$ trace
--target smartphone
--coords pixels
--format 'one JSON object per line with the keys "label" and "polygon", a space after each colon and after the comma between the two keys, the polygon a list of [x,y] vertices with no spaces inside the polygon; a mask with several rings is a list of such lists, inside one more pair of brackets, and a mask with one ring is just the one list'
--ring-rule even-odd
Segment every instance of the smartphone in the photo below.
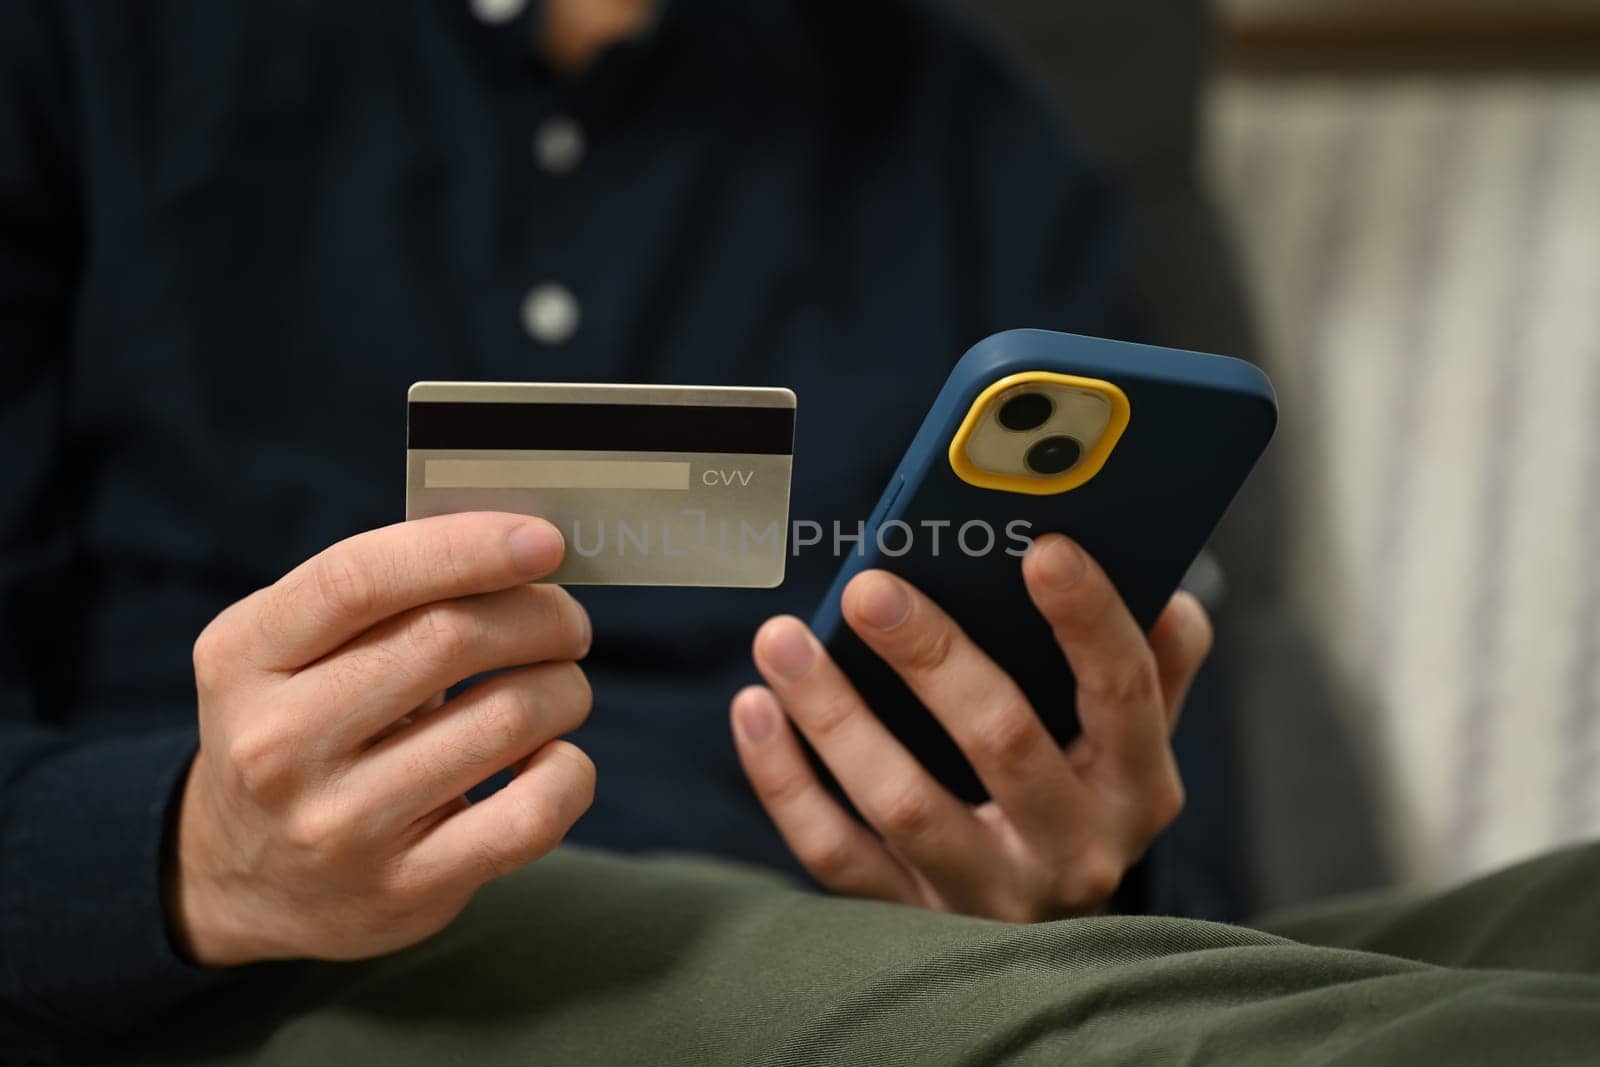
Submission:
{"label": "smartphone", "polygon": [[1151,628],[1265,448],[1276,426],[1276,399],[1267,377],[1251,363],[1221,356],[1038,330],[1011,330],[980,341],[958,361],[863,528],[859,551],[845,561],[812,622],[813,630],[880,719],[943,784],[970,803],[982,802],[988,794],[958,748],[902,681],[842,622],[839,597],[849,580],[867,568],[882,568],[903,577],[940,605],[985,652],[1018,683],[1053,736],[1064,746],[1077,732],[1072,674],[1025,588],[1019,559],[1032,539],[1054,531],[1071,536],[1103,567],[1142,628]]}

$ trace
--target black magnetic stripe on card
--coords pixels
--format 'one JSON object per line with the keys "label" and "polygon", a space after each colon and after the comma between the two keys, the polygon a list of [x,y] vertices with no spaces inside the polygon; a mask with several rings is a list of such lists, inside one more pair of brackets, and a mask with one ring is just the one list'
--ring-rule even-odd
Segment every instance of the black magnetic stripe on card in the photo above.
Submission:
{"label": "black magnetic stripe on card", "polygon": [[795,410],[785,407],[724,406],[657,404],[612,404],[418,401],[409,404],[407,448],[415,449],[624,451],[792,454]]}

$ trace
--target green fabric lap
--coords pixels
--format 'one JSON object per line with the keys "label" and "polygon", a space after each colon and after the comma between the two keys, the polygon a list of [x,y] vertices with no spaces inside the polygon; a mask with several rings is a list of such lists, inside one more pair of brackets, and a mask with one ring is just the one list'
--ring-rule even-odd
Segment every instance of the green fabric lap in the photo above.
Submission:
{"label": "green fabric lap", "polygon": [[[1600,978],[1510,971],[1452,970],[1370,952],[1313,947],[1254,930],[1174,919],[1110,917],[1016,926],[815,895],[756,872],[692,860],[640,861],[568,848],[527,870],[486,889],[448,932],[411,950],[363,964],[275,968],[211,999],[164,1028],[166,1048],[147,1062],[472,1064],[593,1062],[950,1064],[982,1062],[1455,1063],[1584,1062],[1600,1047]],[[1567,922],[1579,917],[1594,871],[1564,854],[1473,904],[1512,930],[1494,896],[1541,901]],[[1355,942],[1384,927],[1370,902],[1345,935]],[[1325,933],[1342,933],[1332,912],[1281,924],[1312,924]],[[1443,949],[1447,933],[1441,926],[1428,947]]]}
{"label": "green fabric lap", "polygon": [[1292,939],[1320,945],[1362,949],[1453,967],[1486,967],[1600,975],[1600,845],[1586,844],[1547,854],[1437,894],[1376,893],[1266,918],[1254,925]]}

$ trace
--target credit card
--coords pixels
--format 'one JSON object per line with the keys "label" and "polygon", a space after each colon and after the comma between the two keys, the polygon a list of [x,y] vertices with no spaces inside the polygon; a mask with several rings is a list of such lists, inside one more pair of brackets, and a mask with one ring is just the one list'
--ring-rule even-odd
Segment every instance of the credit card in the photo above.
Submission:
{"label": "credit card", "polygon": [[476,509],[539,515],[556,525],[568,544],[563,564],[548,580],[568,584],[772,587],[782,582],[788,550],[788,511],[796,403],[793,391],[777,388],[541,383],[417,382],[408,393],[406,518],[410,519]]}

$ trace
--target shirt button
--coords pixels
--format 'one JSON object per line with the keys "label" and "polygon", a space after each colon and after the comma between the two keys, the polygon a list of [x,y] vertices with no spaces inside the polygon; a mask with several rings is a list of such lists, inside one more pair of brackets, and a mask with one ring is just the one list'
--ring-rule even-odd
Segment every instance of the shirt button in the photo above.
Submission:
{"label": "shirt button", "polygon": [[576,120],[565,116],[554,116],[545,120],[536,131],[533,143],[534,156],[539,165],[546,171],[553,174],[566,174],[576,169],[582,161],[586,145],[583,128]]}
{"label": "shirt button", "polygon": [[469,5],[473,13],[483,22],[495,24],[507,22],[519,16],[526,7],[526,0],[469,0]]}
{"label": "shirt button", "polygon": [[547,282],[534,286],[525,297],[522,307],[522,319],[524,328],[530,337],[539,343],[552,346],[559,345],[571,339],[579,327],[580,307],[571,291],[563,285]]}

